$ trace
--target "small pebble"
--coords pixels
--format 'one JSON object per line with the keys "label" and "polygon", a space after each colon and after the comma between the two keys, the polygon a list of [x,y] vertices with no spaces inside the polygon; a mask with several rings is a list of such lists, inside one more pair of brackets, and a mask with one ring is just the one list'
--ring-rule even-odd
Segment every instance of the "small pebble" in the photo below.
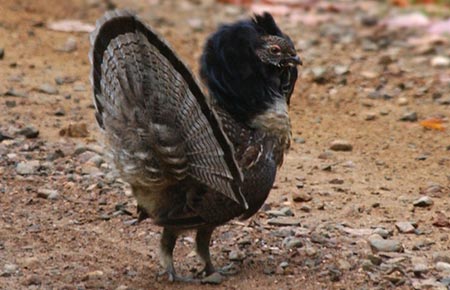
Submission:
{"label": "small pebble", "polygon": [[57,49],[60,51],[65,52],[72,52],[76,50],[77,48],[77,42],[76,38],[72,37],[69,37],[61,48]]}
{"label": "small pebble", "polygon": [[376,239],[372,239],[368,241],[373,251],[378,252],[401,252],[403,251],[403,247],[400,241],[394,240]]}
{"label": "small pebble", "polygon": [[427,273],[429,271],[429,267],[425,264],[421,263],[416,263],[418,264],[414,264],[413,271],[413,272],[416,276],[420,276]]}
{"label": "small pebble", "polygon": [[409,103],[408,99],[404,97],[400,97],[397,101],[397,104],[400,106],[404,106],[408,104]]}
{"label": "small pebble", "polygon": [[36,127],[30,125],[23,128],[18,131],[17,134],[24,136],[27,138],[31,139],[33,138],[37,138],[39,134],[39,130],[35,128]]}
{"label": "small pebble", "polygon": [[38,91],[44,93],[52,95],[58,94],[58,90],[53,86],[47,83],[43,83],[45,84],[40,85],[38,89]]}
{"label": "small pebble", "polygon": [[334,151],[352,151],[353,147],[351,143],[345,140],[335,140],[331,142],[329,149],[333,150]]}
{"label": "small pebble", "polygon": [[371,121],[376,119],[377,114],[372,112],[368,112],[370,113],[366,113],[364,119],[367,121]]}
{"label": "small pebble", "polygon": [[26,161],[18,163],[16,167],[16,172],[21,175],[30,175],[36,173],[36,172],[40,165],[40,162],[37,160],[34,160],[30,161]]}
{"label": "small pebble", "polygon": [[432,253],[433,261],[436,262],[442,262],[449,263],[450,265],[450,251],[437,251]]}
{"label": "small pebble", "polygon": [[204,23],[202,19],[198,18],[192,18],[187,20],[188,24],[193,30],[194,31],[202,31],[204,28]]}
{"label": "small pebble", "polygon": [[50,200],[54,200],[58,199],[59,195],[59,194],[57,190],[45,189],[38,189],[37,196],[41,198],[49,199]]}
{"label": "small pebble", "polygon": [[395,225],[399,232],[404,233],[414,233],[415,231],[415,227],[409,222],[397,222]]}
{"label": "small pebble", "polygon": [[72,137],[76,138],[87,137],[89,136],[89,134],[86,123],[74,123],[70,124],[66,127],[60,130],[59,134],[62,136]]}
{"label": "small pebble", "polygon": [[299,218],[289,217],[278,217],[270,219],[269,218],[268,223],[269,225],[282,226],[299,226],[301,221],[300,220]]}
{"label": "small pebble", "polygon": [[409,112],[405,113],[399,120],[401,121],[410,122],[416,122],[418,120],[418,116],[416,112]]}
{"label": "small pebble", "polygon": [[304,246],[304,242],[301,239],[293,237],[287,237],[283,240],[282,244],[284,248],[289,249],[300,248]]}
{"label": "small pebble", "polygon": [[18,266],[16,264],[12,264],[6,263],[8,264],[5,264],[3,268],[3,272],[10,275],[15,274],[18,270]]}
{"label": "small pebble", "polygon": [[56,116],[64,116],[66,114],[64,109],[62,108],[60,108],[58,109],[54,112],[55,117]]}
{"label": "small pebble", "polygon": [[413,202],[413,205],[416,207],[428,207],[434,204],[433,200],[428,196],[423,196]]}
{"label": "small pebble", "polygon": [[450,274],[450,263],[441,262],[437,262],[435,267],[437,271],[444,272],[449,272]]}
{"label": "small pebble", "polygon": [[31,285],[37,286],[41,285],[42,282],[39,276],[37,275],[31,275],[27,277],[23,283],[24,286],[33,286]]}
{"label": "small pebble", "polygon": [[445,68],[450,66],[450,58],[445,56],[436,56],[432,58],[431,63],[432,66],[438,68]]}
{"label": "small pebble", "polygon": [[308,193],[306,193],[303,191],[297,191],[292,194],[293,201],[296,202],[307,202],[312,200],[312,196]]}
{"label": "small pebble", "polygon": [[239,250],[232,250],[229,254],[229,260],[234,261],[240,261],[244,260],[246,256],[244,252]]}
{"label": "small pebble", "polygon": [[325,83],[328,81],[327,70],[325,67],[313,67],[312,70],[313,78],[314,82],[321,83]]}

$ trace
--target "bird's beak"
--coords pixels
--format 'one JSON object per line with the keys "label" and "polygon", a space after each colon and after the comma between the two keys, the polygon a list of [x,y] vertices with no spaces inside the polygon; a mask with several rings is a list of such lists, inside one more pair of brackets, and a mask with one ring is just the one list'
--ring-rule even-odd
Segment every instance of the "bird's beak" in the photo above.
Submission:
{"label": "bird's beak", "polygon": [[290,58],[288,63],[291,67],[292,66],[302,65],[303,63],[299,56],[298,55],[294,55],[296,56]]}

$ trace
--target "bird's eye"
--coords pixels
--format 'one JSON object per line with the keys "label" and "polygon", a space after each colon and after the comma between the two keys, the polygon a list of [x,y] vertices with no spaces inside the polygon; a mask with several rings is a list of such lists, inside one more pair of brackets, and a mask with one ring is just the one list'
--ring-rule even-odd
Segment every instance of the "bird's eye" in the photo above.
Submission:
{"label": "bird's eye", "polygon": [[280,46],[276,45],[274,45],[270,47],[270,52],[273,54],[278,54],[282,51],[281,50]]}

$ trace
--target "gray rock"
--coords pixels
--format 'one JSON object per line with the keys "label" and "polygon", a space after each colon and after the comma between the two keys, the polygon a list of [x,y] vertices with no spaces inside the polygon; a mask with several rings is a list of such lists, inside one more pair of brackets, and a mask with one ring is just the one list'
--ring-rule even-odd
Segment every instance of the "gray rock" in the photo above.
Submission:
{"label": "gray rock", "polygon": [[64,116],[66,113],[64,109],[62,108],[60,108],[58,109],[54,112],[55,117],[56,116]]}
{"label": "gray rock", "polygon": [[43,83],[45,84],[40,85],[38,89],[38,91],[44,93],[52,95],[58,94],[58,92],[57,88],[47,83]]}
{"label": "gray rock", "polygon": [[303,144],[307,141],[303,138],[301,137],[294,137],[293,139],[295,143],[299,144]]}
{"label": "gray rock", "polygon": [[292,237],[287,237],[283,240],[282,245],[283,247],[287,249],[289,249],[300,248],[304,246],[304,241],[298,238]]}
{"label": "gray rock", "polygon": [[428,196],[423,196],[413,202],[413,205],[416,207],[428,207],[434,204],[433,200]]}
{"label": "gray rock", "polygon": [[401,118],[399,119],[400,121],[411,122],[416,122],[418,120],[418,116],[416,112],[408,112],[404,114],[403,114]]}
{"label": "gray rock", "polygon": [[299,226],[301,221],[300,220],[299,218],[289,217],[278,217],[270,219],[269,218],[268,223],[269,225],[280,226]]}
{"label": "gray rock", "polygon": [[60,49],[61,51],[66,52],[72,52],[76,50],[77,48],[77,39],[73,37],[69,37],[64,44]]}
{"label": "gray rock", "polygon": [[314,82],[320,83],[324,83],[328,81],[328,72],[326,68],[324,67],[313,67],[311,71],[312,71],[313,77]]}
{"label": "gray rock", "polygon": [[440,68],[445,68],[450,66],[450,58],[445,56],[436,56],[431,59],[431,64],[433,67]]}
{"label": "gray rock", "polygon": [[280,213],[281,212],[286,216],[294,216],[294,214],[291,209],[292,208],[286,207],[284,207],[280,209]]}
{"label": "gray rock", "polygon": [[40,162],[37,160],[33,160],[31,161],[26,161],[18,163],[16,167],[16,172],[21,175],[30,175],[36,173],[40,165]]}
{"label": "gray rock", "polygon": [[229,254],[229,259],[232,261],[240,261],[244,260],[246,256],[245,253],[239,250],[232,250]]}
{"label": "gray rock", "polygon": [[351,143],[345,140],[335,140],[331,142],[329,149],[333,150],[334,151],[352,151],[353,147]]}
{"label": "gray rock", "polygon": [[88,163],[94,164],[95,166],[99,167],[104,163],[104,159],[99,155],[97,154],[93,156],[88,160]]}
{"label": "gray rock", "polygon": [[73,90],[77,92],[82,92],[86,91],[86,87],[82,84],[76,84],[73,86]]}
{"label": "gray rock", "polygon": [[368,255],[368,257],[367,257],[371,264],[378,266],[383,262],[382,258],[376,255]]}
{"label": "gray rock", "polygon": [[403,252],[404,248],[400,241],[394,240],[376,239],[372,239],[368,241],[371,247],[374,252]]}
{"label": "gray rock", "polygon": [[198,18],[192,18],[187,20],[189,26],[195,31],[203,31],[204,29],[204,23],[202,19]]}
{"label": "gray rock", "polygon": [[293,231],[292,227],[281,227],[272,231],[271,232],[272,235],[276,237],[289,237],[294,235],[294,231]]}
{"label": "gray rock", "polygon": [[364,271],[371,272],[374,270],[374,264],[369,260],[364,259],[363,261],[362,259],[361,266]]}
{"label": "gray rock", "polygon": [[340,281],[343,274],[342,273],[336,266],[332,265],[328,267],[328,273],[332,282],[335,282]]}
{"label": "gray rock", "polygon": [[444,98],[439,100],[438,103],[441,105],[450,105],[450,97],[446,98]]}
{"label": "gray rock", "polygon": [[6,99],[5,104],[8,108],[13,108],[17,106],[17,102],[14,100],[7,100]]}
{"label": "gray rock", "polygon": [[37,138],[39,134],[39,130],[33,126],[31,125],[23,128],[18,131],[17,130],[17,134],[24,136],[27,138]]}
{"label": "gray rock", "polygon": [[373,234],[377,234],[381,236],[381,237],[385,239],[389,237],[391,234],[388,230],[381,228],[376,228],[373,232]]}
{"label": "gray rock", "polygon": [[292,197],[294,202],[307,202],[312,200],[312,196],[308,193],[306,193],[303,191],[293,192]]}
{"label": "gray rock", "polygon": [[312,208],[306,205],[302,205],[300,208],[301,211],[309,213],[309,211],[310,213],[312,209],[310,209]]}
{"label": "gray rock", "polygon": [[443,284],[435,280],[437,279],[434,278],[430,278],[426,279],[414,280],[411,286],[412,286],[413,289],[423,289],[442,290],[448,290],[446,286]]}
{"label": "gray rock", "polygon": [[372,41],[368,39],[364,39],[363,38],[362,45],[363,50],[368,51],[375,51],[379,49],[378,45]]}
{"label": "gray rock", "polygon": [[441,262],[450,263],[450,251],[437,251],[439,252],[434,252],[432,253],[433,261],[436,262]]}
{"label": "gray rock", "polygon": [[409,102],[407,98],[405,97],[401,97],[397,100],[397,104],[400,106],[404,106],[408,104]]}
{"label": "gray rock", "polygon": [[442,262],[437,262],[435,267],[437,271],[444,272],[449,272],[450,274],[450,263]]}
{"label": "gray rock", "polygon": [[337,265],[339,269],[343,271],[347,271],[351,269],[352,266],[351,265],[347,260],[343,259],[339,259],[337,262]]}
{"label": "gray rock", "polygon": [[377,116],[377,114],[372,112],[369,112],[365,114],[364,119],[364,120],[369,121],[375,120]]}
{"label": "gray rock", "polygon": [[38,189],[37,196],[41,198],[49,199],[50,200],[55,200],[59,198],[59,194],[57,190],[47,189]]}
{"label": "gray rock", "polygon": [[277,217],[287,216],[285,214],[285,213],[279,210],[269,210],[265,212],[270,216]]}
{"label": "gray rock", "polygon": [[304,252],[305,250],[305,253],[306,255],[311,257],[316,255],[317,253],[317,249],[315,247],[311,246],[306,246]]}
{"label": "gray rock", "polygon": [[55,79],[55,83],[58,85],[69,84],[74,83],[77,79],[76,77],[70,76],[57,76]]}
{"label": "gray rock", "polygon": [[3,268],[3,273],[1,273],[5,276],[9,276],[15,274],[18,270],[18,265],[10,263],[6,263]]}
{"label": "gray rock", "polygon": [[342,65],[336,65],[335,67],[334,65],[334,70],[335,74],[341,76],[339,75],[344,75],[348,73],[349,73],[349,69],[348,66]]}
{"label": "gray rock", "polygon": [[427,273],[429,270],[429,266],[423,263],[418,263],[413,265],[413,272],[416,276],[420,276]]}
{"label": "gray rock", "polygon": [[8,89],[4,94],[5,96],[9,96],[20,97],[24,98],[28,97],[28,94],[24,92],[16,90],[17,89],[12,88],[10,89]]}
{"label": "gray rock", "polygon": [[415,231],[415,227],[409,222],[397,222],[395,225],[399,232],[404,233],[414,233]]}

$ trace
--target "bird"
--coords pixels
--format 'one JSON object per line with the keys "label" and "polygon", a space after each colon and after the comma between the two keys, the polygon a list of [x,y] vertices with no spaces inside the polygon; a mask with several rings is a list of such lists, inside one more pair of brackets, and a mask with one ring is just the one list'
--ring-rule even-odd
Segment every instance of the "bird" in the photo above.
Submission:
{"label": "bird", "polygon": [[97,22],[95,30],[90,35],[91,80],[96,120],[104,137],[105,149],[120,177],[128,183],[136,200],[139,221],[148,218],[163,229],[159,245],[160,262],[170,281],[191,281],[195,280],[177,275],[173,261],[173,252],[178,236],[186,231],[195,231],[196,252],[205,264],[200,276],[206,277],[219,272],[213,265],[209,249],[213,230],[235,218],[248,219],[260,209],[272,188],[276,174],[290,145],[291,129],[288,108],[298,74],[297,66],[302,64],[291,39],[280,30],[271,14],[267,12],[247,19],[220,26],[206,41],[200,60],[200,82],[166,41],[153,28],[146,24],[135,14],[127,10],[107,11]]}

